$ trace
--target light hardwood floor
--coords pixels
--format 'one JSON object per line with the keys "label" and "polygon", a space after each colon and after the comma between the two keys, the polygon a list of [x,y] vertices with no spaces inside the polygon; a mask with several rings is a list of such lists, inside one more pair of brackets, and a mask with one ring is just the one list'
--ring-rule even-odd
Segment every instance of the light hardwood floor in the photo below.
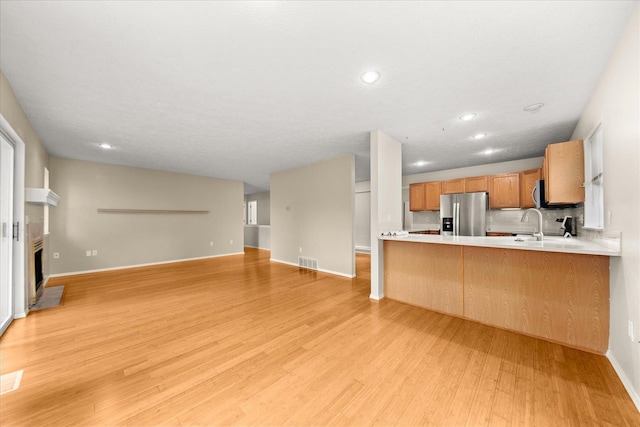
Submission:
{"label": "light hardwood floor", "polygon": [[206,425],[499,425],[557,426],[562,425],[640,425],[640,416],[606,358],[389,300],[369,300],[369,259],[365,254],[357,257],[358,277],[352,280],[269,262],[269,252],[247,248],[243,255],[52,279],[48,286],[66,284],[63,306],[33,313],[14,322],[0,340],[3,373],[25,369],[20,389],[0,397],[0,426]]}

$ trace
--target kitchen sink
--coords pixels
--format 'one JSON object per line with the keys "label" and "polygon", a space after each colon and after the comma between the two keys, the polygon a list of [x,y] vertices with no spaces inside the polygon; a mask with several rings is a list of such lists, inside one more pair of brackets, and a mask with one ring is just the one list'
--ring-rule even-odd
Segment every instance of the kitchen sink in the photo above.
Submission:
{"label": "kitchen sink", "polygon": [[536,247],[545,248],[578,248],[582,246],[581,242],[576,241],[571,239],[567,239],[563,237],[545,237],[542,241],[538,241],[532,236],[524,236],[518,235],[514,240],[515,243],[524,246]]}

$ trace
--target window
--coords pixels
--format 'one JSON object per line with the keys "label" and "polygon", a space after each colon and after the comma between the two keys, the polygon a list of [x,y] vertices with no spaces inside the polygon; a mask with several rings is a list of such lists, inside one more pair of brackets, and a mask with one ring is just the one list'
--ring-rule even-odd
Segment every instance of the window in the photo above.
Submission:
{"label": "window", "polygon": [[604,229],[604,212],[603,189],[603,144],[602,127],[599,123],[584,142],[585,162],[585,177],[584,228],[595,229]]}

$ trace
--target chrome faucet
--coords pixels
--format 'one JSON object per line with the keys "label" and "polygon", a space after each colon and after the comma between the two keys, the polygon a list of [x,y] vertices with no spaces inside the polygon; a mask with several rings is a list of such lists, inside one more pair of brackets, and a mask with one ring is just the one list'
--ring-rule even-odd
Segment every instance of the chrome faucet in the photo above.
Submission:
{"label": "chrome faucet", "polygon": [[521,219],[521,222],[524,222],[527,216],[530,211],[535,211],[538,215],[538,231],[533,233],[533,237],[535,237],[537,241],[543,241],[543,237],[542,227],[543,219],[541,211],[537,209],[533,208],[530,208],[526,210]]}

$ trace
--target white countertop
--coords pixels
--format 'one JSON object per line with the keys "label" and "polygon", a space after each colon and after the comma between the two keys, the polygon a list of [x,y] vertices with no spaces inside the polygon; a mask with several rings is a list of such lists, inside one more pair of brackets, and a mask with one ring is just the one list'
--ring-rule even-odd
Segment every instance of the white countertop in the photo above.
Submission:
{"label": "white countertop", "polygon": [[[477,236],[454,236],[411,234],[410,235],[397,237],[384,236],[380,236],[379,239],[384,240],[397,240],[420,243],[428,243],[497,248],[542,251],[593,255],[616,256],[620,256],[620,252],[600,245],[591,241],[583,240],[576,238],[565,239],[564,237],[554,236],[545,236],[543,241],[536,241],[530,236],[487,237]],[[516,239],[524,240],[518,242]]]}

